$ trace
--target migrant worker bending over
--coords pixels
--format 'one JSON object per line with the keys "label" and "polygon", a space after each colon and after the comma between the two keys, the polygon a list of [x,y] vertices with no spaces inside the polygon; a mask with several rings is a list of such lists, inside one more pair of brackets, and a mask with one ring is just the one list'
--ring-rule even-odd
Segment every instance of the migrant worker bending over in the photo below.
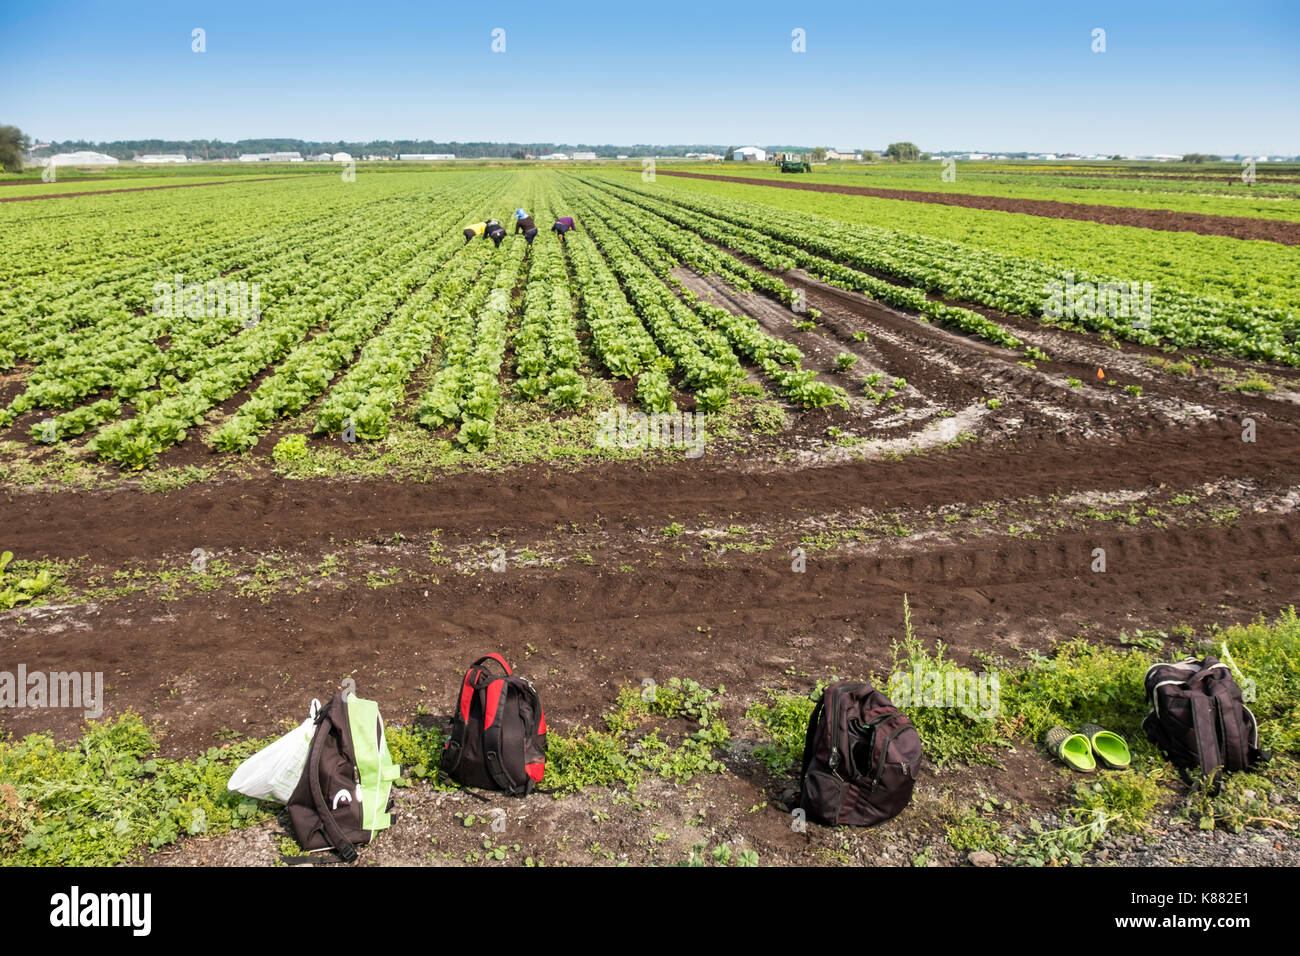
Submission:
{"label": "migrant worker bending over", "polygon": [[524,209],[520,208],[515,211],[516,224],[515,235],[522,231],[528,244],[531,245],[538,231],[536,227],[532,216],[526,213]]}
{"label": "migrant worker bending over", "polygon": [[556,220],[552,227],[552,231],[557,232],[561,241],[564,241],[564,236],[567,231],[576,228],[573,217],[563,217]]}
{"label": "migrant worker bending over", "polygon": [[505,229],[498,223],[489,222],[487,230],[486,237],[491,239],[494,243],[495,247],[499,248],[500,244],[507,234]]}
{"label": "migrant worker bending over", "polygon": [[487,227],[487,222],[479,222],[464,229],[465,245],[475,237],[484,235]]}

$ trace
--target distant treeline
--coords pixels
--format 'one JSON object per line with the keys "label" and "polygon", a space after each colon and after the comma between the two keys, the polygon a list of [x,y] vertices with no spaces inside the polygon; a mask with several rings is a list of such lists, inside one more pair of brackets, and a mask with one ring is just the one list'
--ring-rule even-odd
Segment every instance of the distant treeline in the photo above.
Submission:
{"label": "distant treeline", "polygon": [[683,156],[689,152],[727,153],[728,145],[659,145],[653,144],[607,145],[551,143],[439,142],[424,140],[368,141],[310,141],[277,138],[273,139],[249,139],[232,142],[217,140],[172,140],[150,139],[105,142],[75,141],[57,141],[50,144],[49,152],[93,150],[126,160],[137,154],[166,153],[183,153],[190,157],[209,159],[237,158],[240,154],[297,151],[305,156],[325,152],[347,152],[356,157],[372,155],[389,157],[404,153],[453,153],[459,158],[523,158],[526,154],[535,156],[556,152],[590,151],[602,158],[614,158],[620,155],[635,156]]}

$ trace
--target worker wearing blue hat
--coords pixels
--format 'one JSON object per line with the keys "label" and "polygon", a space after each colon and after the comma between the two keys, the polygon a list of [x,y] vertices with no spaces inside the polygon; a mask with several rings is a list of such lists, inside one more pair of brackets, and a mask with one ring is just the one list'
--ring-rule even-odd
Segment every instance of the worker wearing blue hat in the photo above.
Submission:
{"label": "worker wearing blue hat", "polygon": [[523,208],[519,208],[515,211],[516,223],[515,235],[523,231],[526,240],[530,245],[537,233],[533,218]]}

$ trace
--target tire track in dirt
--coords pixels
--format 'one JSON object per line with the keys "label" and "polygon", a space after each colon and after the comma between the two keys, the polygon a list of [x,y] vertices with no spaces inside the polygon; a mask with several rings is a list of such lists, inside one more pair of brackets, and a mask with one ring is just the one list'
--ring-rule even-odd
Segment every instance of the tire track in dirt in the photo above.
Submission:
{"label": "tire track in dirt", "polygon": [[[61,613],[78,623],[51,627],[61,617],[36,609],[19,624],[10,615],[0,632],[3,660],[25,662],[30,669],[103,671],[107,681],[107,714],[132,708],[169,726],[168,751],[197,753],[222,726],[259,736],[279,729],[287,700],[308,700],[349,672],[388,714],[408,715],[421,704],[441,713],[454,688],[457,666],[484,649],[499,650],[543,680],[551,721],[566,728],[594,720],[620,685],[678,675],[737,689],[750,700],[789,672],[860,674],[890,665],[890,643],[902,633],[902,599],[908,594],[916,627],[924,639],[944,639],[951,658],[965,664],[976,650],[1012,658],[1088,628],[1109,641],[1122,629],[1227,621],[1275,611],[1294,600],[1300,568],[1300,514],[1247,517],[1231,527],[1211,524],[1173,530],[1100,528],[1041,540],[1003,538],[993,542],[933,542],[923,550],[891,555],[812,553],[804,573],[794,573],[784,550],[741,556],[724,566],[683,565],[667,576],[648,566],[658,545],[648,544],[632,572],[606,565],[510,570],[502,574],[450,574],[437,581],[274,594],[265,601],[226,593],[194,593],[170,603],[143,594]],[[63,737],[76,735],[82,715],[64,710],[8,712],[4,724],[13,733],[50,728]],[[1108,551],[1107,573],[1089,570],[1095,547]]]}
{"label": "tire track in dirt", "polygon": [[[992,392],[1004,401],[1028,402],[1043,410],[1058,410],[1056,429],[1063,434],[1072,423],[1084,438],[1098,437],[1105,426],[1127,428],[1139,423],[1152,427],[1168,427],[1214,418],[1217,410],[1177,395],[1161,394],[1138,401],[1115,390],[1069,386],[1067,376],[1087,383],[1100,365],[1057,359],[1024,365],[1020,355],[961,334],[929,324],[854,293],[839,289],[798,271],[793,278],[809,295],[809,300],[822,311],[822,320],[841,340],[851,340],[852,331],[867,331],[868,339],[891,353],[891,367],[906,371],[905,378],[928,381],[937,392],[949,392],[959,382],[965,385],[968,399]],[[1052,372],[1037,368],[1040,363]],[[931,368],[919,367],[918,360]]]}
{"label": "tire track in dirt", "polygon": [[1105,224],[1275,242],[1286,245],[1300,245],[1300,223],[1281,220],[1063,202],[1052,200],[1019,199],[1003,197],[785,181],[748,177],[660,170],[661,175],[770,187],[928,203],[966,208],[1008,212],[1051,218],[1093,222]]}
{"label": "tire track in dirt", "polygon": [[574,522],[636,528],[700,513],[751,517],[831,511],[866,500],[879,507],[904,507],[1166,484],[1178,488],[1227,476],[1249,476],[1267,487],[1286,487],[1300,480],[1300,428],[1279,422],[1260,425],[1255,443],[1244,442],[1237,422],[1217,421],[1177,428],[1134,430],[1115,440],[1086,442],[1068,436],[1025,438],[1013,443],[984,443],[896,461],[854,461],[782,472],[746,470],[744,461],[721,463],[706,455],[658,467],[634,463],[613,463],[579,472],[559,472],[540,464],[497,475],[461,474],[420,484],[383,481],[284,480],[274,477],[188,486],[160,496],[127,488],[106,492],[10,492],[0,504],[0,521],[26,558],[89,556],[100,563],[191,551],[195,546],[264,550],[420,530],[515,533]]}

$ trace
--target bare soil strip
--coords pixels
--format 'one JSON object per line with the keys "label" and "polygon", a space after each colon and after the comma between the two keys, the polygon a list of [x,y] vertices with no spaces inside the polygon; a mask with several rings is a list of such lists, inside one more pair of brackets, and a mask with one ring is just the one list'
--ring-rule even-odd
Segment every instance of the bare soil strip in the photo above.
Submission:
{"label": "bare soil strip", "polygon": [[675,171],[659,170],[661,175],[828,193],[865,196],[1025,214],[1043,217],[1075,220],[1162,230],[1270,241],[1288,245],[1300,245],[1300,223],[1245,217],[1233,217],[1196,213],[990,196],[837,185]]}

